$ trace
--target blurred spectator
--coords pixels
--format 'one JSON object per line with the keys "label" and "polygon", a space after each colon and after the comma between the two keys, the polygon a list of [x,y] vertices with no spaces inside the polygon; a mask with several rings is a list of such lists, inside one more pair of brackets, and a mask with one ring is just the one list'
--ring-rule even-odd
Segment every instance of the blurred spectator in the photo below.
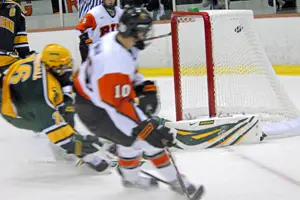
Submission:
{"label": "blurred spectator", "polygon": [[[59,9],[59,0],[51,0],[52,2],[53,13],[55,14],[59,14],[60,10]],[[66,13],[66,11],[64,3],[62,4],[63,6],[62,7],[63,13]]]}
{"label": "blurred spectator", "polygon": [[151,12],[151,11],[156,10],[159,8],[159,0],[121,0],[121,8],[123,8],[127,5],[132,6],[132,5],[140,7],[143,6],[146,8],[147,8],[147,10]]}
{"label": "blurred spectator", "polygon": [[[269,6],[274,7],[274,1],[272,0],[268,0],[268,2]],[[280,5],[279,1],[276,0],[276,10],[279,10],[280,9]]]}
{"label": "blurred spectator", "polygon": [[[203,0],[202,5],[203,7],[207,7],[210,6],[210,9],[226,9],[226,1],[224,0]],[[228,0],[228,9],[230,5],[230,0]]]}
{"label": "blurred spectator", "polygon": [[[102,4],[102,0],[76,0],[78,6],[78,10],[79,18],[80,19],[90,10],[94,7]],[[50,0],[52,1],[53,13],[55,14],[59,14],[59,0]],[[65,1],[63,0],[62,3],[62,7],[63,13],[66,13],[65,5]]]}
{"label": "blurred spectator", "polygon": [[172,5],[172,0],[160,0],[160,10],[159,8],[158,13],[157,18],[158,16],[160,20],[165,20],[170,19],[173,8]]}
{"label": "blurred spectator", "polygon": [[[295,12],[296,10],[296,0],[276,0],[276,10],[279,12]],[[273,6],[274,2],[273,4],[274,1],[272,0],[268,0],[268,2],[269,6],[273,7],[274,5]]]}
{"label": "blurred spectator", "polygon": [[85,16],[88,11],[95,7],[99,5],[101,5],[102,1],[103,0],[77,0],[78,7],[79,13],[79,19],[80,19],[84,16]]}
{"label": "blurred spectator", "polygon": [[146,8],[149,12],[153,12],[153,18],[157,20],[164,19],[164,18],[166,14],[165,10],[172,10],[172,6],[171,4],[172,0],[121,0],[121,8],[124,8],[124,6],[129,5],[142,6]]}

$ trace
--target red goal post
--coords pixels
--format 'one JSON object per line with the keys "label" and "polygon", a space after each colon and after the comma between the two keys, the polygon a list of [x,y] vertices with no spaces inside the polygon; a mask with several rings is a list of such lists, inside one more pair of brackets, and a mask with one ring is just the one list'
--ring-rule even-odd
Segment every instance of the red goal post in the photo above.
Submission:
{"label": "red goal post", "polygon": [[171,18],[171,22],[172,44],[173,62],[174,78],[175,103],[176,109],[176,121],[182,120],[183,113],[182,112],[181,86],[181,82],[179,77],[181,76],[180,71],[180,58],[178,50],[179,48],[178,35],[178,17],[185,17],[189,16],[194,17],[202,17],[204,22],[205,40],[206,59],[207,73],[208,98],[209,106],[209,116],[213,118],[216,114],[215,104],[214,77],[214,67],[212,47],[212,36],[210,18],[209,14],[206,12],[184,12],[181,11],[177,12],[173,12]]}

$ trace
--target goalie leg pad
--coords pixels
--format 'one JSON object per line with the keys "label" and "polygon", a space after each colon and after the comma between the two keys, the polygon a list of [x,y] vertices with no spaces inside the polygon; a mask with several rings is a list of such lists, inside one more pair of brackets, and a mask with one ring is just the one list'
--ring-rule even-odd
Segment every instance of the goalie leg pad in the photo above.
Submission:
{"label": "goalie leg pad", "polygon": [[204,118],[192,120],[187,120],[176,122],[166,122],[165,125],[170,128],[174,128],[177,130],[176,139],[176,145],[182,149],[197,148],[201,149],[232,145],[251,143],[259,143],[263,134],[261,126],[259,117],[255,115],[234,115],[229,117],[224,117]]}

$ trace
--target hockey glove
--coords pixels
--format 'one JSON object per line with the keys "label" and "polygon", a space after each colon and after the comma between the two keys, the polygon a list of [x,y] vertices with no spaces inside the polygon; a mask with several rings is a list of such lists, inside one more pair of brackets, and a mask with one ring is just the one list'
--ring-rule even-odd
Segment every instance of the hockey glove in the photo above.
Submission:
{"label": "hockey glove", "polygon": [[144,50],[147,46],[144,41],[140,40],[138,40],[135,45],[135,47],[139,49],[140,50]]}
{"label": "hockey glove", "polygon": [[66,69],[66,71],[62,73],[63,74],[56,77],[62,87],[63,88],[67,86],[73,87],[71,86],[73,86],[73,72],[68,70],[68,72]]}
{"label": "hockey glove", "polygon": [[[75,124],[74,119],[75,113],[75,109],[73,105],[66,105],[68,106],[63,106],[59,107],[59,112],[61,115],[65,120],[65,121],[73,127],[74,127]],[[69,98],[71,97],[65,96],[63,97],[65,98]]]}
{"label": "hockey glove", "polygon": [[151,145],[158,148],[163,148],[167,146],[169,147],[174,145],[174,137],[169,128],[159,125],[157,121],[153,119],[150,118],[142,122],[136,127],[133,130],[132,135],[137,138],[141,140],[145,140],[146,141]]}
{"label": "hockey glove", "polygon": [[92,145],[95,144],[99,146],[102,146],[102,143],[99,141],[97,136],[89,135],[84,135],[74,134],[72,138],[72,141],[62,146],[62,148],[66,149],[68,154],[73,154],[81,158],[89,154],[94,153],[98,151],[99,150]]}
{"label": "hockey glove", "polygon": [[88,36],[88,33],[84,33],[78,37],[80,38],[79,48],[82,60],[83,63],[86,60],[88,56],[89,49],[88,45],[93,42],[92,41]]}
{"label": "hockey glove", "polygon": [[149,81],[145,81],[142,85],[139,85],[134,88],[138,98],[139,98],[139,106],[143,112],[147,114],[148,116],[149,114],[151,115],[155,113],[157,109],[159,102],[157,94],[157,90],[156,86],[154,82],[147,80]]}

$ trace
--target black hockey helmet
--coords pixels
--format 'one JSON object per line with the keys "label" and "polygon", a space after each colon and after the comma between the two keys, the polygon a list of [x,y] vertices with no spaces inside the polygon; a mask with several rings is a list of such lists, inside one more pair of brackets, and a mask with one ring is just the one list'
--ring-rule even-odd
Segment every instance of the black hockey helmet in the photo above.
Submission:
{"label": "black hockey helmet", "polygon": [[[137,39],[138,40],[144,40],[151,36],[150,34],[152,29],[152,25],[153,21],[149,13],[144,8],[131,6],[125,9],[121,17],[119,22],[118,31],[125,37],[133,37]],[[142,32],[143,38],[139,38],[138,34]]]}

